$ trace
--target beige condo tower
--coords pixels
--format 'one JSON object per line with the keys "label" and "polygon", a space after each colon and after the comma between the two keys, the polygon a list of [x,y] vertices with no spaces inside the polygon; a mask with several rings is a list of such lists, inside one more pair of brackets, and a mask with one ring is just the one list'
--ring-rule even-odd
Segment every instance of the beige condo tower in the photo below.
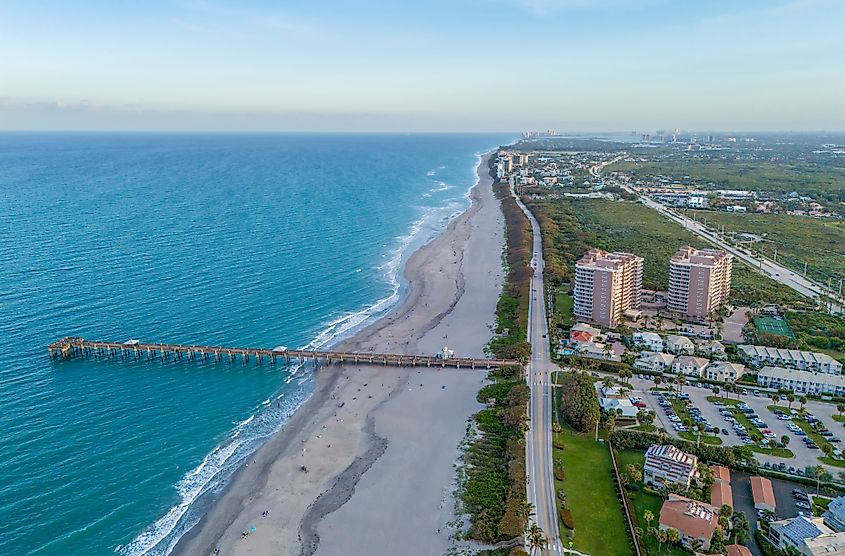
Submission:
{"label": "beige condo tower", "polygon": [[730,293],[732,270],[732,256],[725,251],[713,249],[696,249],[687,245],[679,249],[670,261],[669,276],[668,310],[689,317],[708,318],[714,310],[727,301]]}
{"label": "beige condo tower", "polygon": [[613,329],[623,322],[625,310],[639,308],[642,282],[642,267],[643,259],[630,253],[614,252],[610,253],[597,249],[590,249],[576,264],[576,271],[574,293],[574,312],[577,320],[590,322]]}

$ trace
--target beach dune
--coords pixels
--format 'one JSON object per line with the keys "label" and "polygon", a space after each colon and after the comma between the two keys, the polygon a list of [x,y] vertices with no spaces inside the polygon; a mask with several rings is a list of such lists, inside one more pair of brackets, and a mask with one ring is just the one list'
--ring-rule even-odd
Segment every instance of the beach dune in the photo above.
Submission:
{"label": "beach dune", "polygon": [[[420,369],[337,364],[320,369],[315,393],[293,416],[285,429],[266,442],[239,473],[202,521],[175,546],[174,554],[210,554],[218,547],[222,555],[442,554],[452,543],[454,513],[455,463],[468,418],[481,407],[474,398],[485,381],[485,370]],[[470,208],[451,222],[443,233],[411,256],[404,270],[410,289],[405,301],[395,310],[340,346],[348,350],[433,354],[446,346],[463,356],[483,356],[483,347],[490,338],[503,277],[501,254],[504,238],[504,225],[498,201],[494,198],[485,158],[479,166],[479,181],[472,191]]]}

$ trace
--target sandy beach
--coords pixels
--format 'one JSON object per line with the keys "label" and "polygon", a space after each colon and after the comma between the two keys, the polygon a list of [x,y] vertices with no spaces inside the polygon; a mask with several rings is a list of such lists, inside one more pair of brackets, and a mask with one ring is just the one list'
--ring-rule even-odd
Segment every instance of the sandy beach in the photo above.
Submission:
{"label": "sandy beach", "polygon": [[[474,398],[485,381],[485,371],[420,369],[350,365],[335,365],[319,370],[317,387],[311,398],[297,411],[285,429],[265,443],[238,474],[204,519],[176,545],[173,554],[205,555],[219,548],[222,555],[443,554],[452,544],[453,496],[458,446],[465,433],[467,419],[481,407]],[[468,210],[453,220],[444,232],[409,258],[404,271],[409,284],[409,295],[398,308],[342,345],[347,350],[433,354],[448,345],[457,355],[483,356],[483,347],[490,338],[503,277],[501,254],[504,239],[503,218],[494,195],[485,160],[479,167],[479,182],[471,192],[472,204]]]}

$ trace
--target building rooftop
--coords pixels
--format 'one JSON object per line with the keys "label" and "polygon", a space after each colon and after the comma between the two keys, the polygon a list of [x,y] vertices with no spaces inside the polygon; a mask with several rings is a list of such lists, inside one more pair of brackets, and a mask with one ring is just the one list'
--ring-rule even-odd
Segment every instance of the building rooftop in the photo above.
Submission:
{"label": "building rooftop", "polygon": [[710,466],[713,471],[715,481],[720,481],[730,483],[731,479],[730,475],[730,471],[726,466]]}
{"label": "building rooftop", "polygon": [[664,502],[660,512],[659,522],[661,526],[669,527],[677,530],[692,538],[710,538],[718,525],[718,509],[708,504],[674,494],[669,494],[669,498]]}
{"label": "building rooftop", "polygon": [[771,481],[763,477],[755,476],[750,478],[752,489],[752,495],[755,504],[762,503],[766,504],[772,508],[776,508],[776,502]]}
{"label": "building rooftop", "polygon": [[827,354],[814,352],[753,345],[742,344],[737,348],[750,357],[771,358],[784,360],[803,361],[809,363],[824,364],[837,363],[836,360]]}
{"label": "building rooftop", "polygon": [[695,346],[691,339],[685,336],[675,335],[668,335],[666,338],[666,344],[680,344],[684,345]]}
{"label": "building rooftop", "polygon": [[752,556],[750,549],[743,545],[732,544],[725,546],[727,556]]}
{"label": "building rooftop", "polygon": [[787,380],[828,385],[834,387],[845,388],[845,376],[822,373],[777,367],[765,366],[759,371],[759,376],[767,377],[770,379]]}
{"label": "building rooftop", "polygon": [[807,548],[813,556],[840,556],[845,554],[845,533],[841,532],[837,533],[820,535],[814,538],[806,539],[804,542]]}
{"label": "building rooftop", "polygon": [[713,266],[724,259],[731,260],[732,256],[725,251],[714,249],[696,249],[690,246],[683,246],[671,257],[670,262],[704,266]]}
{"label": "building rooftop", "polygon": [[645,454],[646,458],[655,457],[668,459],[695,467],[697,464],[697,457],[691,454],[686,453],[674,446],[670,445],[655,445],[650,446]]}
{"label": "building rooftop", "polygon": [[734,507],[733,502],[731,485],[727,482],[721,481],[715,481],[711,488],[711,504],[715,507],[720,508],[724,505],[728,505],[732,508]]}

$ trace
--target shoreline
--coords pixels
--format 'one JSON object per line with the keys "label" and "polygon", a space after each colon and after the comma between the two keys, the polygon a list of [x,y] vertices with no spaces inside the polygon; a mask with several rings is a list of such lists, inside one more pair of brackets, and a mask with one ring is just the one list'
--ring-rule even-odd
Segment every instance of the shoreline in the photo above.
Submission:
{"label": "shoreline", "polygon": [[[309,398],[295,412],[285,427],[267,440],[230,479],[207,513],[175,543],[172,554],[209,554],[218,546],[224,554],[296,553],[304,540],[303,553],[322,552],[319,545],[321,522],[354,499],[357,485],[373,465],[383,460],[392,439],[379,434],[378,412],[413,389],[405,389],[414,370],[335,364],[317,372],[317,385]],[[418,354],[421,340],[426,344],[425,352],[431,353],[444,345],[430,334],[450,317],[466,293],[465,245],[470,241],[475,216],[484,208],[489,221],[491,197],[498,219],[487,232],[503,228],[500,209],[493,195],[486,164],[493,151],[481,156],[476,168],[477,182],[469,191],[470,207],[452,219],[444,230],[409,256],[402,272],[409,288],[404,300],[379,319],[338,344],[338,348],[362,351],[387,350]],[[491,322],[482,323],[484,340],[479,344],[479,329],[469,343],[451,339],[449,346],[462,355],[483,356],[483,347],[490,336],[489,326],[495,317],[495,304],[504,274],[500,264],[501,244],[494,251],[498,274],[490,281],[497,293],[486,315]],[[486,375],[437,371],[428,375],[449,375],[457,391],[466,384],[478,391]],[[474,413],[477,403],[472,395],[467,406]],[[463,418],[455,424],[462,434],[465,427]],[[240,531],[251,532],[245,540],[240,539]],[[497,242],[487,234],[486,242]],[[457,452],[457,441],[449,449]]]}

